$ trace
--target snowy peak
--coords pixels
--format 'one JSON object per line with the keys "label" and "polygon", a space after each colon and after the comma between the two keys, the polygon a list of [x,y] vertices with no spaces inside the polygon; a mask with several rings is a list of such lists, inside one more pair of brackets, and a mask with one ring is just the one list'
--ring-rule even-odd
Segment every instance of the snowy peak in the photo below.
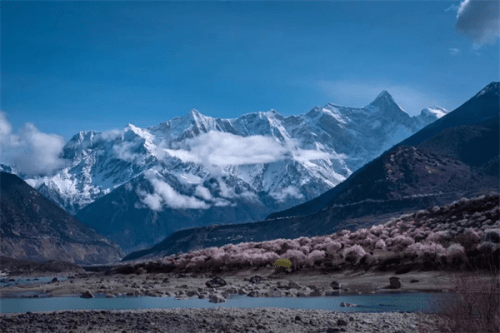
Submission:
{"label": "snowy peak", "polygon": [[399,108],[399,107],[390,94],[385,90],[383,90],[376,98],[376,99],[368,105],[373,106],[381,108],[395,107]]}

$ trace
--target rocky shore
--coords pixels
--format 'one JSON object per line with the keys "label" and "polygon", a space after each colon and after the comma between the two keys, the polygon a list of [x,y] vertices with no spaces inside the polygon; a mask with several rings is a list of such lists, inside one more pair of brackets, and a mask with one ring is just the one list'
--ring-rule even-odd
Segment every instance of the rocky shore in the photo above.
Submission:
{"label": "rocky shore", "polygon": [[63,311],[39,313],[15,314],[6,314],[0,315],[0,331],[5,333],[14,332],[62,332],[66,333],[101,332],[151,332],[206,333],[223,332],[293,333],[360,332],[401,333],[432,332],[436,330],[436,315],[417,313],[343,313],[321,310],[311,310],[276,308],[256,308],[252,309],[234,308],[186,309],[174,308],[169,309],[126,311],[107,310],[93,311]]}
{"label": "rocky shore", "polygon": [[[248,269],[220,275],[205,274],[159,273],[155,274],[143,273],[107,275],[103,272],[97,273],[78,273],[68,276],[67,280],[61,281],[56,278],[50,283],[9,286],[0,289],[0,297],[18,297],[24,294],[31,294],[39,297],[74,296],[80,296],[86,293],[93,295],[100,294],[108,297],[123,296],[142,296],[165,297],[173,296],[181,299],[187,297],[211,298],[220,296],[224,298],[231,294],[248,295],[252,297],[292,297],[325,296],[338,293],[348,294],[355,293],[372,293],[378,291],[396,289],[402,292],[421,291],[445,291],[453,289],[453,276],[444,272],[433,271],[425,272],[411,272],[403,274],[397,274],[393,272],[349,271],[325,274],[318,271],[304,271],[286,275],[273,275],[273,269],[262,268],[258,270]],[[221,278],[220,282],[208,283],[216,277]]]}

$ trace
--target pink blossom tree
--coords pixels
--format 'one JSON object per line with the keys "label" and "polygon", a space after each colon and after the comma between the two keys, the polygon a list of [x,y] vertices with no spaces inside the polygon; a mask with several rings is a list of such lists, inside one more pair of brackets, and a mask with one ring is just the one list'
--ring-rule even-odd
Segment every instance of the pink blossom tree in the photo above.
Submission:
{"label": "pink blossom tree", "polygon": [[308,254],[307,259],[307,264],[309,267],[313,267],[315,264],[319,264],[325,257],[325,252],[323,251],[315,250]]}

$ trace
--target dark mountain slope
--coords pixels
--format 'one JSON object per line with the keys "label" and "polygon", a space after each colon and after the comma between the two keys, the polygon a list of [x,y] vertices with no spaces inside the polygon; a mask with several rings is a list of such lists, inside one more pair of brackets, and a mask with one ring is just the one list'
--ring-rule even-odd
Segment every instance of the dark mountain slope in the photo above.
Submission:
{"label": "dark mountain slope", "polygon": [[[494,166],[498,166],[498,143],[500,139],[498,125],[499,103],[492,101],[491,94],[495,95],[495,90],[490,88],[498,84],[492,84],[462,106],[440,119],[442,131],[422,129],[427,131],[427,135],[418,137],[417,146],[399,145],[395,146],[361,168],[338,186],[313,200],[280,213],[272,214],[266,221],[229,226],[214,226],[185,230],[175,233],[160,244],[139,254],[131,254],[128,258],[146,254],[163,253],[168,254],[212,246],[249,241],[260,241],[279,238],[291,238],[303,236],[313,236],[331,233],[343,228],[354,229],[380,223],[391,217],[396,217],[409,211],[428,208],[435,205],[444,205],[461,198],[499,192],[499,178]],[[460,117],[451,117],[450,123],[443,121],[457,111]],[[473,125],[464,125],[465,119],[474,119]],[[476,112],[474,105],[481,109]]]}
{"label": "dark mountain slope", "polygon": [[[399,146],[412,146],[442,155],[452,157],[471,167],[476,171],[481,171],[498,175],[498,171],[495,172],[495,160],[499,154],[499,126],[500,100],[499,95],[500,83],[494,81],[458,108],[432,123],[389,150],[389,153]],[[267,219],[289,216],[302,216],[311,214],[333,204],[340,204],[348,202],[355,202],[370,198],[383,190],[381,187],[374,192],[358,192],[352,189],[353,183],[361,183],[370,178],[369,173],[380,172],[382,164],[379,157],[359,169],[346,180],[334,188],[312,200],[284,211],[271,214]]]}
{"label": "dark mountain slope", "polygon": [[119,260],[123,255],[118,246],[105,238],[89,227],[81,223],[75,218],[27,184],[17,176],[0,171],[0,255],[13,258],[39,261],[52,259],[81,264],[105,263]]}

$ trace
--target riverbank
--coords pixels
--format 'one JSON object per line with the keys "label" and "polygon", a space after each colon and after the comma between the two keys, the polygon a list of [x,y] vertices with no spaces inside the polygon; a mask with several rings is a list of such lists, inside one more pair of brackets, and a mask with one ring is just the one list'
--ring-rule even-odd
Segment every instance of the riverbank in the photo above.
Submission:
{"label": "riverbank", "polygon": [[0,332],[72,332],[76,333],[97,332],[157,332],[200,333],[227,332],[292,333],[359,332],[372,332],[389,333],[402,332],[411,333],[436,331],[437,315],[418,313],[344,313],[321,310],[311,310],[276,308],[256,308],[252,309],[234,308],[187,309],[174,308],[170,309],[141,310],[129,311],[104,310],[98,311],[64,311],[24,314],[0,314]]}
{"label": "riverbank", "polygon": [[[392,272],[387,272],[356,270],[332,273],[323,273],[317,270],[302,271],[284,275],[275,275],[273,268],[262,268],[258,270],[250,269],[218,274],[223,280],[222,285],[207,286],[207,282],[214,278],[213,274],[188,274],[166,273],[119,274],[107,275],[103,272],[95,273],[79,273],[69,276],[67,280],[41,284],[17,285],[0,288],[0,297],[21,297],[26,294],[38,295],[38,297],[79,296],[86,292],[93,294],[104,294],[109,297],[122,296],[153,296],[157,297],[168,296],[207,298],[215,294],[248,294],[253,292],[252,296],[263,297],[273,294],[284,297],[311,296],[324,296],[334,292],[343,294],[358,293],[372,293],[385,290],[405,292],[452,291],[455,286],[453,281],[454,273],[439,271],[432,271],[424,272],[418,271],[399,274]],[[390,277],[398,277],[400,284],[400,288],[390,288]],[[337,282],[339,286],[334,286],[333,282]]]}

